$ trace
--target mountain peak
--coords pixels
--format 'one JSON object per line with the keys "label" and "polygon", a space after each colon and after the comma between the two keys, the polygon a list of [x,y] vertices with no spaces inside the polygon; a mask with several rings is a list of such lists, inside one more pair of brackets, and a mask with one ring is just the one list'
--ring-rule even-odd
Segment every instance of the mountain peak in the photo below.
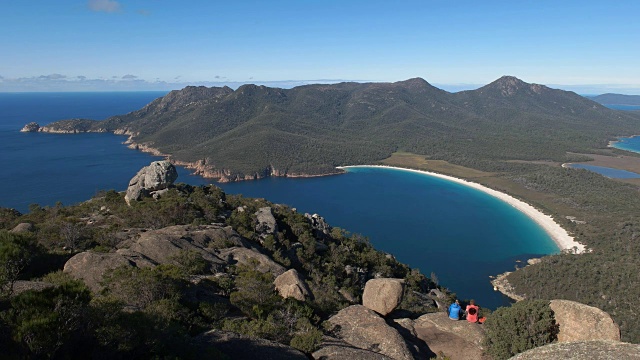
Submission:
{"label": "mountain peak", "polygon": [[513,76],[503,76],[491,83],[485,86],[484,89],[490,89],[499,91],[501,95],[506,97],[513,96],[521,90],[527,91],[531,91],[538,94],[543,90],[544,86],[536,84],[530,84],[523,81]]}

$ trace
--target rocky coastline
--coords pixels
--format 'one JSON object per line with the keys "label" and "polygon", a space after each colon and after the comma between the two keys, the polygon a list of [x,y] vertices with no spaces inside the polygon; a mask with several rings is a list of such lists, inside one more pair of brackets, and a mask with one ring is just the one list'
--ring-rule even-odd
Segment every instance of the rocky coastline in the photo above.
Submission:
{"label": "rocky coastline", "polygon": [[[317,174],[311,174],[295,172],[289,172],[285,170],[276,169],[271,165],[267,166],[263,171],[250,174],[241,174],[235,173],[230,169],[218,169],[208,163],[208,159],[202,159],[195,161],[186,161],[174,158],[173,155],[164,153],[158,149],[153,147],[149,144],[135,142],[133,139],[138,134],[126,129],[116,129],[111,132],[115,135],[120,135],[129,137],[124,143],[128,148],[164,158],[175,165],[181,166],[191,171],[193,175],[197,175],[207,179],[215,180],[220,183],[225,183],[241,181],[257,180],[270,177],[307,178],[337,175],[345,173],[345,171],[339,168],[335,168],[335,171]],[[100,133],[110,132],[109,131],[103,128],[96,129],[92,128],[80,129],[73,127],[62,127],[41,126],[35,122],[31,122],[23,127],[20,132],[39,132],[61,134]]]}

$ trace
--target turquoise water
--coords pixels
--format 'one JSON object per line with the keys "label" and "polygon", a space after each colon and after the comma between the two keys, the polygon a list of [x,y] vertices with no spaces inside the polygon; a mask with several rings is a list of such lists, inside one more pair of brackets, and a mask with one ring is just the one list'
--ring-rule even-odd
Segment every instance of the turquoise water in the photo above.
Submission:
{"label": "turquoise water", "polygon": [[289,204],[302,212],[317,213],[325,217],[330,224],[367,236],[375,247],[395,255],[399,260],[419,269],[427,275],[434,271],[442,284],[450,287],[462,298],[475,298],[481,305],[494,308],[509,303],[506,298],[492,289],[489,276],[513,270],[517,260],[524,261],[529,258],[557,252],[557,248],[546,233],[529,218],[504,202],[472,188],[438,178],[413,172],[383,168],[350,168],[346,175],[301,179],[271,178],[254,182],[241,182],[220,185],[229,193],[240,193],[248,197],[262,197],[278,203]]}
{"label": "turquoise water", "polygon": [[624,137],[618,138],[618,141],[612,144],[613,147],[624,150],[640,153],[640,136],[634,136],[632,137]]}
{"label": "turquoise water", "polygon": [[576,168],[589,170],[600,174],[610,178],[628,179],[631,178],[640,178],[640,174],[624,170],[617,169],[605,167],[597,166],[586,164],[569,164],[568,166],[572,168]]}
{"label": "turquoise water", "polygon": [[[463,298],[474,298],[483,306],[494,308],[508,303],[507,298],[492,290],[488,276],[512,270],[519,260],[558,251],[549,237],[531,220],[510,206],[479,191],[440,179],[410,172],[380,168],[353,168],[345,175],[300,179],[272,178],[263,180],[219,185],[228,192],[266,198],[273,202],[289,204],[303,212],[317,213],[325,217],[331,224],[368,237],[375,247],[393,254],[398,260],[419,268],[427,275],[434,271],[442,285],[449,287]],[[19,133],[25,123],[36,121],[42,125],[61,119],[79,117],[99,119],[135,110],[165,93],[26,93],[22,94],[0,94],[0,184],[0,206],[27,211],[29,204],[52,205],[59,201],[66,205],[84,201],[103,189],[125,190],[129,180],[140,168],[156,158],[127,148],[121,143],[127,138],[108,134],[63,134]],[[179,167],[179,181],[197,185],[209,182]]]}

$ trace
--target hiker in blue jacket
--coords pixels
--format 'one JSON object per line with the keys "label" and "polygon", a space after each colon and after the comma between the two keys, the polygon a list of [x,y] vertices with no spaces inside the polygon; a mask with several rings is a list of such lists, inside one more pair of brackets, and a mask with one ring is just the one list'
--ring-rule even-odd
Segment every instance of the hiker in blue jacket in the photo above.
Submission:
{"label": "hiker in blue jacket", "polygon": [[455,300],[455,302],[451,304],[448,310],[448,314],[450,319],[453,320],[458,320],[460,319],[461,307],[459,301],[460,300]]}

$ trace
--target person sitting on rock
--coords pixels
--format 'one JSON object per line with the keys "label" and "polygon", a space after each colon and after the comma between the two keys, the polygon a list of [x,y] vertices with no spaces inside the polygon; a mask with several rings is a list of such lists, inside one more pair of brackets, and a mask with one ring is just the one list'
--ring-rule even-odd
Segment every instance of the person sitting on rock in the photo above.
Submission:
{"label": "person sitting on rock", "polygon": [[476,304],[475,306],[475,302],[473,299],[469,301],[471,302],[466,307],[466,318],[468,322],[475,323],[478,321],[478,314],[479,308]]}
{"label": "person sitting on rock", "polygon": [[455,302],[451,304],[448,310],[448,314],[450,319],[453,320],[459,320],[460,318],[461,307],[459,301],[460,300],[455,300]]}

